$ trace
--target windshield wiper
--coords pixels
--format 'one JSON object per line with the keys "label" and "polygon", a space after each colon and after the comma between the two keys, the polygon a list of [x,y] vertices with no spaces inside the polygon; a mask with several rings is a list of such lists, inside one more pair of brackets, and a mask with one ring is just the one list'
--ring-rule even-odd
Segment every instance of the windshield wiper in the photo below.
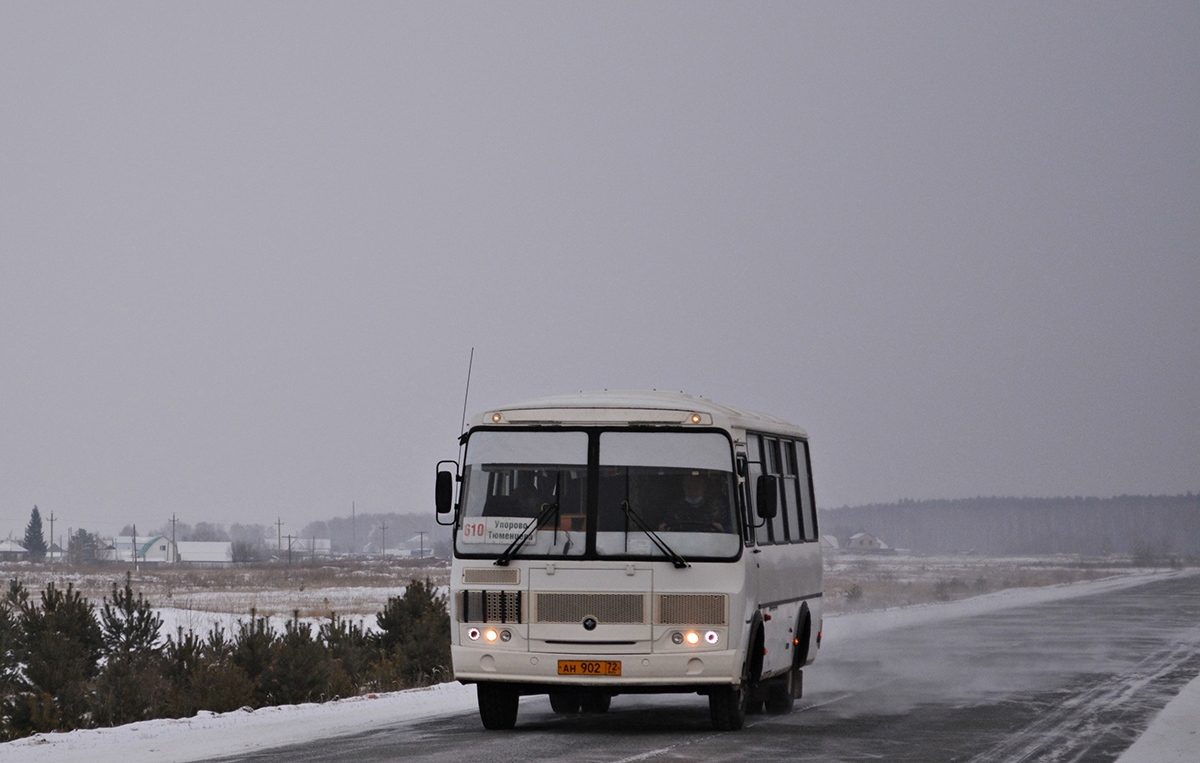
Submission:
{"label": "windshield wiper", "polygon": [[632,519],[641,531],[645,533],[664,555],[671,559],[674,566],[681,569],[691,565],[668,545],[654,532],[649,528],[645,522],[633,509],[629,501],[622,501],[622,509],[628,519]]}

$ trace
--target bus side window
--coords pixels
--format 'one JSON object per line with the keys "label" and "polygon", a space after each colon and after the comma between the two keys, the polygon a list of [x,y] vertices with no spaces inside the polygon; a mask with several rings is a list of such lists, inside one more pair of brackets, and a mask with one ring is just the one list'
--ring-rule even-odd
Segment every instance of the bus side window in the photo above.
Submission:
{"label": "bus side window", "polygon": [[762,440],[761,436],[756,434],[747,434],[748,455],[747,474],[747,498],[749,509],[750,519],[755,527],[754,533],[757,544],[762,545],[773,543],[770,533],[770,521],[764,521],[757,516],[756,493],[757,477],[763,474],[762,463],[763,459]]}
{"label": "bus side window", "polygon": [[800,440],[799,445],[801,449],[798,476],[799,488],[801,496],[801,512],[804,524],[805,539],[811,541],[817,540],[819,531],[811,477],[808,443]]}
{"label": "bus side window", "polygon": [[[766,455],[767,473],[778,478],[777,483],[783,483],[779,440],[772,438],[766,438],[765,442],[767,450]],[[771,521],[772,533],[772,538],[775,543],[787,543],[789,538],[787,518],[788,509],[785,503],[777,497],[780,501],[775,518]]]}
{"label": "bus side window", "polygon": [[797,485],[798,474],[796,454],[796,442],[788,440],[783,442],[783,466],[785,474],[782,480],[784,497],[784,505],[788,514],[788,523],[792,542],[798,542],[809,539],[809,528],[801,519],[802,514]]}

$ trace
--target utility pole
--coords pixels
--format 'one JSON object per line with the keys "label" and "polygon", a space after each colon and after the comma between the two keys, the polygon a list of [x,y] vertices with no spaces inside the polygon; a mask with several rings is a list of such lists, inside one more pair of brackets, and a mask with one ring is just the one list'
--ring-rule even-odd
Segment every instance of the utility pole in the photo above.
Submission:
{"label": "utility pole", "polygon": [[380,527],[381,533],[381,556],[386,557],[386,535],[385,535],[387,527],[386,524],[381,523]]}
{"label": "utility pole", "polygon": [[288,542],[288,565],[290,566],[292,562],[292,537],[290,534],[287,536]]}
{"label": "utility pole", "polygon": [[133,531],[132,554],[134,567],[134,571],[138,571],[137,562],[137,538],[136,523],[133,526]]}
{"label": "utility pole", "polygon": [[356,525],[355,504],[352,500],[352,537],[351,554],[357,554],[356,533]]}
{"label": "utility pole", "polygon": [[282,537],[281,530],[282,522],[281,518],[277,518],[277,555],[280,559],[282,555]]}
{"label": "utility pole", "polygon": [[176,543],[176,524],[177,520],[174,511],[171,519],[172,533],[172,539],[171,539],[173,559],[174,563],[178,561],[178,551]]}
{"label": "utility pole", "polygon": [[52,509],[49,517],[50,529],[50,548],[48,549],[50,557],[50,561],[53,562],[54,558],[53,552],[54,536],[53,528],[55,519],[54,514]]}
{"label": "utility pole", "polygon": [[420,537],[420,558],[424,560],[424,536],[429,533],[423,531],[419,531],[418,534]]}

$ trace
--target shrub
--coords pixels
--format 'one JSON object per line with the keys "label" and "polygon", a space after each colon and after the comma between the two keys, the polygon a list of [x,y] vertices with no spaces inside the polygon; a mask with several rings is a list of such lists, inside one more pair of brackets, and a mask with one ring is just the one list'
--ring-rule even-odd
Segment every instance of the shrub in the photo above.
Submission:
{"label": "shrub", "polygon": [[384,610],[376,616],[380,632],[380,646],[393,663],[398,663],[401,673],[410,685],[420,686],[435,682],[448,674],[450,663],[450,625],[445,596],[439,595],[427,577],[424,581],[412,580],[402,596],[389,598]]}

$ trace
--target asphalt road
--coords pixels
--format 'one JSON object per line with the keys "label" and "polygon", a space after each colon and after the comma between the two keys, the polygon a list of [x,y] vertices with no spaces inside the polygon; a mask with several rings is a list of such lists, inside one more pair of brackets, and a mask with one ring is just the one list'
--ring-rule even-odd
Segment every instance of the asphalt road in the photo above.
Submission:
{"label": "asphalt road", "polygon": [[787,716],[752,715],[743,731],[719,733],[710,728],[706,699],[695,695],[617,696],[607,715],[555,716],[545,697],[523,697],[516,729],[505,732],[486,732],[474,713],[371,730],[358,735],[227,759],[242,761],[480,761],[484,763],[533,760],[594,761],[676,760],[959,761],[974,763],[1014,763],[1018,761],[1113,761],[1140,735],[1153,717],[1188,681],[1200,674],[1200,576],[1157,581],[1115,592],[1020,608],[835,643],[827,643],[805,675],[805,696]]}

